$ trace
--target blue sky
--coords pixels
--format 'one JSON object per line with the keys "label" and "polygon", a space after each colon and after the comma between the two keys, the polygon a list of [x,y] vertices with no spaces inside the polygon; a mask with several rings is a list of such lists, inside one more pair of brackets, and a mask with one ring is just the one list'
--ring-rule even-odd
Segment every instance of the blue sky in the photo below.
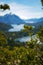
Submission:
{"label": "blue sky", "polygon": [[0,5],[2,3],[6,3],[10,5],[10,11],[7,10],[3,12],[1,11],[0,10],[0,15],[3,15],[9,13],[15,14],[19,16],[20,18],[24,19],[37,18],[43,17],[43,10],[40,8],[42,8],[40,0],[0,0]]}

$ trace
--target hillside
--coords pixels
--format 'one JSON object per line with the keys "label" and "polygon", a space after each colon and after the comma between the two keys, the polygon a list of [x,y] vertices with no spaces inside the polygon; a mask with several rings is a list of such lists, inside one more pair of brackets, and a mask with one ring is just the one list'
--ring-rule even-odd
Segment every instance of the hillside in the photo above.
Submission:
{"label": "hillside", "polygon": [[14,14],[7,14],[3,16],[0,16],[0,22],[6,23],[9,24],[24,24],[25,22],[16,15]]}
{"label": "hillside", "polygon": [[43,17],[39,18],[37,18],[29,19],[25,20],[26,23],[35,23],[43,21]]}
{"label": "hillside", "polygon": [[9,25],[4,23],[0,23],[0,31],[7,31],[11,28],[13,28]]}

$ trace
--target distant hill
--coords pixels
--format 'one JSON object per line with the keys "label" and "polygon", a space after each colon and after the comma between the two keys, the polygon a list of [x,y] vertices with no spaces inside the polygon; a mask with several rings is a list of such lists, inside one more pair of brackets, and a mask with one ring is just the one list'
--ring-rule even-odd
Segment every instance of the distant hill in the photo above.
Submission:
{"label": "distant hill", "polygon": [[40,30],[40,26],[42,26],[43,28],[43,20],[39,19],[39,21],[32,23],[25,23],[30,26],[34,26],[34,33],[38,32]]}
{"label": "distant hill", "polygon": [[18,24],[16,25],[21,24],[26,24],[30,26],[30,25],[35,27],[37,30],[40,25],[43,26],[43,17],[41,18],[37,18],[25,20],[23,20],[16,15],[14,14],[7,14],[3,16],[0,16],[0,30],[8,31],[8,30],[12,28],[11,24]]}
{"label": "distant hill", "polygon": [[7,31],[11,28],[13,28],[9,25],[4,23],[0,23],[0,31]]}
{"label": "distant hill", "polygon": [[34,23],[41,22],[43,21],[43,17],[41,18],[35,18],[31,19],[23,20],[21,18],[14,14],[7,14],[3,16],[0,16],[0,22],[10,24],[28,24],[29,22],[29,26],[31,23],[33,26]]}
{"label": "distant hill", "polygon": [[41,18],[36,18],[25,20],[26,23],[37,23],[38,21],[38,23],[43,21],[43,17]]}
{"label": "distant hill", "polygon": [[25,21],[27,25],[29,25],[36,26],[36,27],[41,25],[42,27],[43,25],[43,17],[41,18],[37,18],[26,20]]}
{"label": "distant hill", "polygon": [[0,22],[6,23],[9,24],[24,24],[25,23],[24,20],[20,19],[17,15],[13,14],[7,14],[3,16],[0,16]]}
{"label": "distant hill", "polygon": [[35,27],[39,26],[43,26],[43,21],[39,21],[41,22],[31,23],[26,23],[27,25],[32,26],[37,26]]}

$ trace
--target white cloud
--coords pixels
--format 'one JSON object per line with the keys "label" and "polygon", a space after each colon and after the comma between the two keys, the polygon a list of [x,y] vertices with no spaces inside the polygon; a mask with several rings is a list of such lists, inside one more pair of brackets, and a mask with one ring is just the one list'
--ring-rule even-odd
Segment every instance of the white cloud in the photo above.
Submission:
{"label": "white cloud", "polygon": [[0,15],[3,15],[11,12],[12,14],[16,14],[17,15],[21,18],[23,19],[36,18],[43,17],[43,11],[40,9],[42,8],[28,6],[23,5],[15,3],[9,3],[11,9],[10,10],[9,12],[8,10],[4,12],[0,12]]}

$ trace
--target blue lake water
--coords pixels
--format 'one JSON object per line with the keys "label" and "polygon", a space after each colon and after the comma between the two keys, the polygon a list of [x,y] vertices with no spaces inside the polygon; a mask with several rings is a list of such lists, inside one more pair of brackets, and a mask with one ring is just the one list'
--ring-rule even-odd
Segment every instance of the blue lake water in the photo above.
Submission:
{"label": "blue lake water", "polygon": [[[16,32],[21,30],[24,29],[24,24],[19,24],[21,25],[11,25],[13,28],[8,31],[12,32],[16,31]],[[15,39],[15,41],[26,42],[30,40],[30,37],[28,36],[24,37]],[[33,35],[34,40],[35,38],[35,36]],[[33,27],[34,29],[34,26]]]}
{"label": "blue lake water", "polygon": [[[14,27],[10,29],[9,32],[15,32],[16,30],[16,32],[21,30],[24,29],[24,24],[20,24],[20,25],[15,24],[10,26]],[[15,39],[15,41],[26,42],[30,40],[30,37],[28,36],[24,37]]]}
{"label": "blue lake water", "polygon": [[[24,24],[16,25],[18,24],[12,24],[11,26],[14,28],[9,29],[9,32],[13,32],[16,31],[16,32],[21,30],[24,29]],[[35,28],[34,25],[33,28]]]}
{"label": "blue lake water", "polygon": [[15,39],[15,41],[26,42],[30,40],[30,37],[28,36],[24,37]]}
{"label": "blue lake water", "polygon": [[24,28],[24,24],[20,24],[20,25],[15,24],[10,26],[14,27],[9,30],[11,32],[15,31],[19,31],[23,29]]}
{"label": "blue lake water", "polygon": [[[24,37],[15,39],[15,41],[23,42],[27,42],[31,40],[31,37],[29,36]],[[41,42],[40,41],[36,36],[37,35],[33,35],[32,38],[32,39],[36,40],[34,39],[37,39],[37,43]]]}

